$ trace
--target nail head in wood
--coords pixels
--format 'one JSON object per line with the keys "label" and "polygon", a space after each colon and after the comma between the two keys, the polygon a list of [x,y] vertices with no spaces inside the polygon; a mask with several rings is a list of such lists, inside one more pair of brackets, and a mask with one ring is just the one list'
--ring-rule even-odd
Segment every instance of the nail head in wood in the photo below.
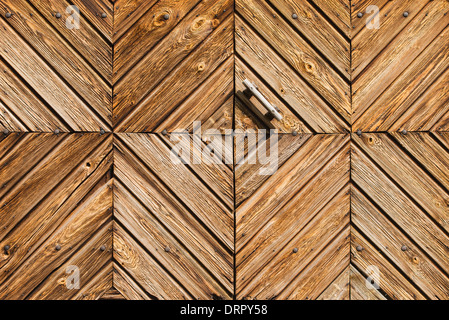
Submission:
{"label": "nail head in wood", "polygon": [[360,136],[362,135],[362,132],[359,128],[356,133],[359,137]]}
{"label": "nail head in wood", "polygon": [[407,251],[408,249],[406,245],[403,245],[401,248],[402,251]]}
{"label": "nail head in wood", "polygon": [[164,250],[166,251],[164,252],[170,252],[170,249],[167,245]]}
{"label": "nail head in wood", "polygon": [[5,245],[4,248],[5,251],[7,251],[11,248],[10,247],[9,245]]}
{"label": "nail head in wood", "polygon": [[408,17],[409,15],[409,13],[408,12],[404,12],[403,15],[404,17]]}
{"label": "nail head in wood", "polygon": [[361,251],[363,250],[362,245],[361,247],[360,245],[356,247],[356,250],[360,252]]}
{"label": "nail head in wood", "polygon": [[162,132],[163,135],[167,135],[168,133],[166,129],[165,128]]}
{"label": "nail head in wood", "polygon": [[61,16],[61,12],[60,14],[59,12],[55,14],[55,17],[59,19],[60,17],[61,19],[62,14]]}
{"label": "nail head in wood", "polygon": [[101,16],[103,19],[107,17],[107,14],[106,13],[102,13]]}
{"label": "nail head in wood", "polygon": [[293,136],[297,136],[298,134],[298,132],[294,130],[293,129],[292,134]]}
{"label": "nail head in wood", "polygon": [[406,135],[407,134],[407,130],[405,129],[403,129],[401,133],[404,135]]}
{"label": "nail head in wood", "polygon": [[163,17],[165,20],[168,20],[170,16],[168,15],[170,14],[164,14]]}
{"label": "nail head in wood", "polygon": [[362,18],[363,17],[363,13],[361,12],[360,11],[357,15],[358,18]]}
{"label": "nail head in wood", "polygon": [[9,130],[8,129],[4,129],[3,131],[4,135],[8,135],[9,134]]}
{"label": "nail head in wood", "polygon": [[101,251],[105,251],[106,249],[106,248],[103,244],[100,248]]}
{"label": "nail head in wood", "polygon": [[292,13],[292,18],[295,19],[299,18],[298,17],[298,16],[295,12],[293,15]]}
{"label": "nail head in wood", "polygon": [[6,18],[9,18],[13,15],[9,12],[7,12],[5,15]]}
{"label": "nail head in wood", "polygon": [[106,132],[105,131],[104,129],[100,129],[100,135],[102,135]]}
{"label": "nail head in wood", "polygon": [[298,248],[294,248],[293,251],[293,253],[297,253],[298,252]]}
{"label": "nail head in wood", "polygon": [[55,248],[57,251],[61,250],[61,247],[58,243]]}
{"label": "nail head in wood", "polygon": [[60,130],[59,129],[55,129],[54,132],[54,134],[58,135],[60,132]]}

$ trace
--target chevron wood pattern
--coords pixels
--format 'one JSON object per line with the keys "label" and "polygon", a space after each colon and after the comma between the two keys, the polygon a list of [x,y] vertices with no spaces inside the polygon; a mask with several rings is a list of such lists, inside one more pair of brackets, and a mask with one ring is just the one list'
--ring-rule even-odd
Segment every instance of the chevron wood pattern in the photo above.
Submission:
{"label": "chevron wood pattern", "polygon": [[[449,299],[449,84],[449,2],[445,0],[334,0],[0,0],[0,299],[183,300],[275,299],[280,300],[404,300]],[[250,80],[284,118],[279,121],[268,116],[263,105],[245,92],[244,79]],[[200,162],[215,157],[211,142],[231,142],[222,149],[224,160],[218,163]],[[174,163],[171,157],[176,147],[189,148],[197,143],[203,149],[181,154],[182,163]],[[80,11],[80,29],[69,29],[65,23],[75,12],[67,7],[74,4]],[[256,155],[278,151],[277,164],[259,164]],[[252,147],[248,133],[258,129],[273,129],[266,142],[260,134]],[[69,289],[75,266],[80,273],[79,289]],[[367,28],[367,21],[379,17],[379,29]],[[201,121],[202,135],[194,131],[194,121]],[[272,175],[259,174],[266,168],[277,168]]]}

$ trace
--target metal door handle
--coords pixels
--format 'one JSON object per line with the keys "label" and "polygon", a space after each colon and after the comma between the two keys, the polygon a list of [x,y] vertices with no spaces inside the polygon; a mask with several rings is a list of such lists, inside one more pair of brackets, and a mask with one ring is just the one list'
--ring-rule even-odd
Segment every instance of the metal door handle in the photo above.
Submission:
{"label": "metal door handle", "polygon": [[273,117],[280,121],[283,117],[273,105],[269,103],[267,99],[259,92],[256,86],[247,79],[243,80],[243,82],[245,86],[253,96],[257,98],[257,99],[267,110]]}

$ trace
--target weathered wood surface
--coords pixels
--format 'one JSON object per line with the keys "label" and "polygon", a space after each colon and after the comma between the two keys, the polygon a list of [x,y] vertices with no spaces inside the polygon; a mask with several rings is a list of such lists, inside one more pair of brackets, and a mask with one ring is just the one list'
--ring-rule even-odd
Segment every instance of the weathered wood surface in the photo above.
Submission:
{"label": "weathered wood surface", "polygon": [[[2,250],[0,261],[0,298],[5,299],[69,299],[83,291],[88,283],[92,281],[96,274],[110,263],[112,255],[112,207],[112,182],[111,178],[112,156],[112,136],[101,136],[94,133],[88,134],[63,134],[59,136],[51,134],[23,134],[14,139],[7,137],[0,142],[2,150],[8,150],[1,158],[0,180],[2,184],[0,206],[0,246]],[[81,290],[68,290],[65,283],[67,265],[75,265],[80,268]],[[106,250],[98,249],[104,245]]]}
{"label": "weathered wood surface", "polygon": [[[241,80],[247,78],[258,86],[264,87],[264,92],[272,91],[275,96],[281,97],[281,101],[272,101],[288,118],[282,122],[291,120],[297,123],[296,127],[300,127],[300,122],[304,123],[310,129],[301,131],[306,132],[310,130],[314,132],[343,133],[349,130],[351,113],[350,104],[350,88],[348,80],[333,68],[340,67],[349,71],[349,40],[344,38],[327,23],[323,16],[315,17],[315,9],[308,7],[307,1],[300,1],[294,5],[303,5],[300,12],[293,9],[287,13],[287,8],[293,4],[287,1],[278,1],[279,10],[284,11],[282,15],[278,15],[275,10],[267,2],[240,0],[236,2],[236,52],[239,58],[235,66],[240,70],[236,76],[236,89],[242,88]],[[346,58],[341,61],[329,60],[339,65],[338,67],[327,62],[328,57],[323,57],[320,52],[308,43],[311,39],[305,39],[301,37],[297,30],[289,25],[288,21],[292,20],[290,12],[298,12],[299,19],[293,19],[293,24],[299,23],[306,30],[312,30],[310,35],[318,47],[324,49],[329,42],[312,36],[318,29],[331,30],[327,36],[339,42]],[[275,125],[283,131],[292,132],[295,126],[276,122]],[[255,74],[244,73],[245,65],[251,68]],[[333,53],[327,52],[323,54],[333,55]],[[243,114],[248,111],[242,110]]]}
{"label": "weathered wood surface", "polygon": [[[428,299],[449,299],[448,258],[449,238],[447,233],[448,191],[449,184],[437,176],[440,171],[449,172],[448,154],[447,150],[437,150],[442,147],[428,140],[433,138],[431,133],[408,133],[405,137],[398,133],[363,134],[361,138],[354,137],[352,156],[352,178],[355,185],[352,200],[354,230],[352,238],[354,246],[360,246],[365,249],[360,252],[353,250],[355,264],[369,264],[368,260],[377,260],[376,265],[383,270],[381,287],[390,299],[407,299],[424,297]],[[428,158],[423,159],[423,154],[430,154],[436,150],[440,151],[436,159],[440,158],[438,170],[435,170],[435,162]],[[449,136],[445,133],[438,136],[447,143]],[[417,156],[407,154],[406,149],[412,150]],[[369,240],[377,247],[365,243]],[[395,269],[405,275],[405,279]],[[393,263],[393,268],[388,265]]]}
{"label": "weathered wood surface", "polygon": [[[123,56],[116,52],[118,64],[114,66],[114,73],[117,72],[114,91],[116,95],[114,102],[114,124],[117,130],[129,132],[152,132],[184,101],[199,87],[202,82],[214,75],[214,71],[227,61],[232,60],[233,48],[233,1],[227,0],[204,0],[194,7],[195,1],[182,1],[178,2],[174,11],[172,2],[168,1],[158,3],[140,20],[126,32],[130,39],[122,38],[125,46],[124,50],[132,50],[134,56],[135,47],[131,41],[143,42],[139,39],[148,29],[152,31],[150,37],[146,37],[142,44],[148,43],[142,51],[147,53],[135,64],[129,54],[125,52]],[[200,117],[203,110],[196,106],[197,100],[192,99],[184,112],[196,111],[196,117]],[[225,91],[228,97],[233,94],[229,89]],[[116,50],[120,50],[121,43],[120,39]],[[169,122],[169,126],[177,126]]]}
{"label": "weathered wood surface", "polygon": [[[115,149],[116,160],[115,165],[116,180],[115,197],[115,216],[120,226],[115,243],[119,244],[114,250],[116,259],[150,295],[158,299],[209,299],[216,298],[231,299],[233,290],[233,206],[229,206],[223,201],[227,196],[220,190],[207,190],[203,177],[194,173],[204,169],[201,165],[174,165],[169,158],[170,150],[160,135],[119,134]],[[224,163],[213,170],[224,170],[222,175],[228,185],[232,183],[232,173]],[[140,243],[131,240],[130,235],[137,238]],[[158,268],[151,272],[148,268]]]}
{"label": "weathered wood surface", "polygon": [[[249,177],[241,178],[246,172],[237,168],[236,175],[236,197],[245,200],[236,208],[236,286],[237,298],[272,299],[295,299],[316,298],[349,266],[349,137],[345,135],[323,135],[310,137],[306,135],[287,139],[297,149],[282,165],[277,172],[261,184],[257,183],[248,189],[243,186]],[[306,267],[310,263],[319,265],[325,277],[317,277],[316,269]],[[251,178],[255,179],[264,177],[254,171]]]}
{"label": "weathered wood surface", "polygon": [[[449,5],[448,1],[324,0],[176,0],[0,0],[0,299],[380,299],[449,299],[449,39]],[[194,121],[201,121],[203,131],[214,128],[223,135],[216,138],[232,142],[222,151],[231,161],[214,164],[175,164],[170,161],[173,133],[185,130],[192,133]],[[262,164],[248,161],[277,138],[278,170],[272,175],[259,175]],[[243,79],[249,79],[268,100],[280,110],[283,120],[269,119],[259,101],[244,95]],[[252,147],[242,133],[231,135],[230,129],[250,130],[273,129],[281,134]],[[70,29],[65,26],[68,4],[74,4],[81,10],[81,29]],[[80,268],[81,288],[69,291],[67,267],[75,265]],[[370,4],[379,7],[380,29],[366,28]],[[379,289],[366,284],[373,266],[380,271]],[[202,137],[201,145],[207,152],[212,135]],[[199,160],[203,154],[195,149],[189,160]],[[182,142],[192,144],[193,136]]]}
{"label": "weathered wood surface", "polygon": [[[411,131],[427,131],[442,127],[439,120],[448,113],[447,98],[447,86],[448,76],[445,72],[448,64],[449,22],[449,3],[445,1],[401,1],[400,3],[390,2],[383,7],[380,14],[381,26],[379,30],[363,29],[353,40],[353,106],[353,131],[396,131],[404,129]],[[409,13],[408,17],[403,16],[404,11]]]}

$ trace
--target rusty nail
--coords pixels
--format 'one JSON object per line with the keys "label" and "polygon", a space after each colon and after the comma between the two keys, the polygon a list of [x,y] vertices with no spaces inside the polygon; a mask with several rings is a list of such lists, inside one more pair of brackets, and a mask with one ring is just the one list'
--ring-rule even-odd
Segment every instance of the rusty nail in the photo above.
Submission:
{"label": "rusty nail", "polygon": [[298,17],[298,16],[295,12],[293,15],[292,13],[292,18],[295,19],[299,18]]}
{"label": "rusty nail", "polygon": [[59,13],[56,13],[55,17],[59,19],[59,17],[60,19],[62,15],[60,14],[62,13],[57,12]]}
{"label": "rusty nail", "polygon": [[407,249],[408,249],[406,245],[403,245],[401,248],[402,251],[407,251]]}
{"label": "rusty nail", "polygon": [[363,13],[361,12],[360,11],[357,15],[358,18],[362,18],[363,17]]}
{"label": "rusty nail", "polygon": [[164,250],[166,251],[164,252],[170,252],[170,249],[167,245]]}
{"label": "rusty nail", "polygon": [[103,244],[100,248],[101,251],[105,251],[106,249],[106,248]]}
{"label": "rusty nail", "polygon": [[405,129],[403,129],[401,133],[404,135],[406,135],[407,134],[407,130]]}
{"label": "rusty nail", "polygon": [[61,247],[58,243],[55,248],[58,252],[61,248]]}
{"label": "rusty nail", "polygon": [[362,251],[363,249],[360,245],[356,247],[357,252],[358,251]]}
{"label": "rusty nail", "polygon": [[11,248],[10,247],[9,245],[5,245],[4,248],[5,251],[7,251]]}
{"label": "rusty nail", "polygon": [[293,251],[293,253],[297,253],[298,252],[298,248],[294,248]]}
{"label": "rusty nail", "polygon": [[162,132],[163,135],[167,135],[168,133],[166,129],[165,128]]}
{"label": "rusty nail", "polygon": [[297,136],[298,132],[294,130],[293,129],[292,134],[293,136]]}
{"label": "rusty nail", "polygon": [[404,12],[403,15],[404,17],[408,17],[409,13],[408,12]]}
{"label": "rusty nail", "polygon": [[101,16],[103,19],[107,17],[107,14],[106,13],[102,13]]}
{"label": "rusty nail", "polygon": [[170,14],[164,14],[163,18],[166,20],[168,20],[170,16],[168,15]]}
{"label": "rusty nail", "polygon": [[13,15],[9,12],[5,14],[6,18],[9,18]]}
{"label": "rusty nail", "polygon": [[361,136],[362,134],[362,132],[359,128],[356,133],[357,133],[358,136]]}

